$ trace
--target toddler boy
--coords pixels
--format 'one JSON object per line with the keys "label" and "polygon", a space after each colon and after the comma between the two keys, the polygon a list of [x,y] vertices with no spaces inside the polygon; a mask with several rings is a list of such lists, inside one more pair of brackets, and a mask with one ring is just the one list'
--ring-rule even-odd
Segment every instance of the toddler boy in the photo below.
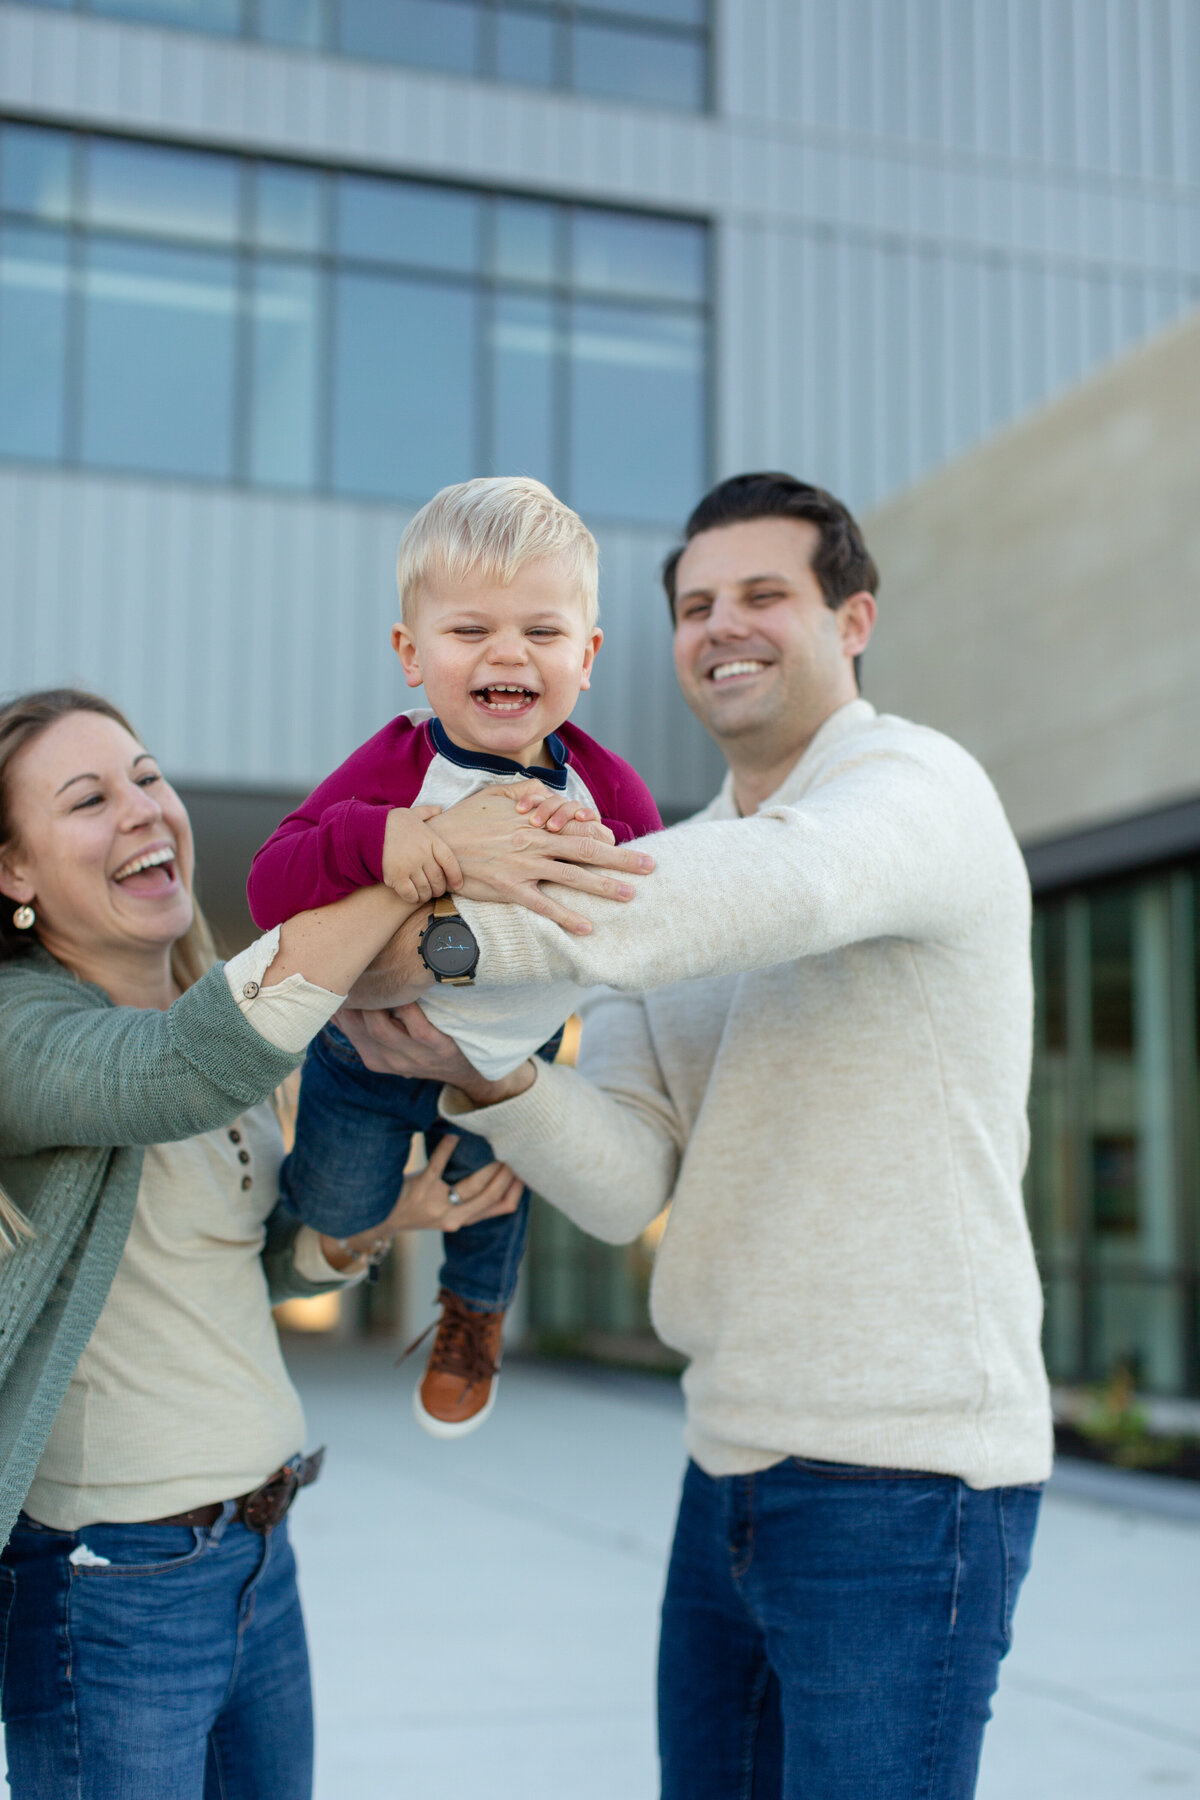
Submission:
{"label": "toddler boy", "polygon": [[[248,886],[250,910],[261,929],[384,880],[401,892],[444,894],[457,865],[421,807],[447,808],[484,785],[535,778],[561,794],[580,822],[598,817],[621,843],[662,825],[648,790],[632,767],[566,722],[603,638],[597,624],[598,555],[595,541],[577,515],[537,481],[518,478],[475,480],[444,489],[417,514],[403,534],[396,564],[401,616],[391,636],[409,686],[423,686],[433,710],[401,714],[346,760],[275,832],[254,859]],[[368,1072],[345,1035],[331,1025],[311,1045],[302,1078],[295,1145],[280,1174],[283,1197],[305,1222],[332,1236],[347,1237],[380,1223],[395,1205],[414,1132],[423,1132],[430,1151],[447,1130],[437,1113],[439,1083]],[[515,1213],[445,1233],[439,1297],[441,1316],[429,1362],[413,1398],[417,1422],[437,1437],[458,1437],[478,1427],[494,1405],[504,1313],[512,1299],[527,1231],[528,1190]],[[430,1021],[453,1037],[480,1073],[497,1080],[535,1052],[552,1059],[576,995],[568,983],[525,990],[474,990],[471,968],[456,962],[454,930],[438,924],[457,910],[448,895],[433,904],[427,955],[438,983],[420,1002]],[[444,1173],[450,1186],[495,1159],[483,1138],[464,1133]]]}

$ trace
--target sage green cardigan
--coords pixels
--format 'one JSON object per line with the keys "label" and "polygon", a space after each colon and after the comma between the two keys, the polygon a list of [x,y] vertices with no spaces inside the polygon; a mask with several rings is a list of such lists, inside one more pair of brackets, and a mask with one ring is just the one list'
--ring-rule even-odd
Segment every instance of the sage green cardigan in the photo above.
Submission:
{"label": "sage green cardigan", "polygon": [[[146,1147],[218,1129],[269,1095],[300,1059],[262,1039],[237,1008],[220,965],[211,970],[166,1011],[114,1006],[102,989],[82,982],[39,949],[17,961],[0,964],[0,1183],[33,1226],[33,1234],[0,1260],[0,1546],[8,1540],[73,1371],[100,1315],[130,1232]],[[300,1276],[293,1265],[297,1222],[277,1208],[267,1222],[263,1259],[272,1300],[327,1291]]]}

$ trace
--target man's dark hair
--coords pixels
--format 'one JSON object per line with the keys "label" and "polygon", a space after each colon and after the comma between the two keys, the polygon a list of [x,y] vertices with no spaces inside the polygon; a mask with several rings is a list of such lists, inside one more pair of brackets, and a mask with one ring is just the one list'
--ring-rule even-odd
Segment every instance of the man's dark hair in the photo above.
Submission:
{"label": "man's dark hair", "polygon": [[828,606],[835,611],[852,594],[862,591],[876,593],[879,575],[854,518],[843,504],[826,491],[779,471],[736,475],[719,483],[699,502],[686,523],[683,543],[668,556],[662,568],[663,583],[674,618],[677,568],[686,545],[702,532],[739,522],[778,516],[814,524],[820,537],[810,563]]}

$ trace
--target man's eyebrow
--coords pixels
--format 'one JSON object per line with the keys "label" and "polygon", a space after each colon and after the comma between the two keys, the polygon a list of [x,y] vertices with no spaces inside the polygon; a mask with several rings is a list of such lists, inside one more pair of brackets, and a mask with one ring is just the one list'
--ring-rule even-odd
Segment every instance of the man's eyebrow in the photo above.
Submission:
{"label": "man's eyebrow", "polygon": [[[69,787],[80,781],[93,781],[98,782],[102,779],[100,775],[94,772],[84,772],[68,779],[56,792],[54,797],[58,797]],[[136,767],[139,762],[146,759],[154,760],[154,753],[147,750],[141,752],[133,759],[132,766]]]}
{"label": "man's eyebrow", "polygon": [[[778,572],[767,572],[737,578],[737,585],[743,588],[766,582],[777,582],[788,586],[788,577]],[[684,600],[695,597],[711,598],[714,589],[709,587],[697,587],[680,593],[677,597],[676,604]]]}

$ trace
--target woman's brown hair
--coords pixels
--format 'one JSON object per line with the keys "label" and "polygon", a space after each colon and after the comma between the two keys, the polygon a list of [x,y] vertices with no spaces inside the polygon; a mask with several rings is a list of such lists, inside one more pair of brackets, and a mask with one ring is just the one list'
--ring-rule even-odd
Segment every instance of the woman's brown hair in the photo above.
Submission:
{"label": "woman's brown hair", "polygon": [[[22,694],[0,708],[0,853],[14,843],[15,829],[11,808],[9,774],[15,758],[50,726],[73,713],[84,712],[107,717],[138,738],[122,713],[107,700],[82,690],[59,688]],[[210,929],[193,897],[193,921],[187,932],[172,946],[171,972],[181,991],[191,986],[217,960]],[[0,898],[0,962],[13,960],[30,953],[37,943],[36,931],[18,929],[13,920],[13,906]],[[0,1255],[14,1248],[19,1240],[32,1235],[30,1225],[12,1201],[0,1189]]]}
{"label": "woman's brown hair", "polygon": [[[8,779],[12,764],[23,749],[59,720],[78,712],[97,714],[113,721],[141,741],[120,710],[101,697],[82,690],[59,688],[22,694],[0,708],[0,853],[12,845],[15,838]],[[217,960],[209,926],[193,896],[193,923],[173,947],[171,962],[173,976],[181,991],[193,985]],[[20,930],[13,922],[13,907],[0,901],[0,961],[9,961],[28,953],[36,945],[36,931]]]}

